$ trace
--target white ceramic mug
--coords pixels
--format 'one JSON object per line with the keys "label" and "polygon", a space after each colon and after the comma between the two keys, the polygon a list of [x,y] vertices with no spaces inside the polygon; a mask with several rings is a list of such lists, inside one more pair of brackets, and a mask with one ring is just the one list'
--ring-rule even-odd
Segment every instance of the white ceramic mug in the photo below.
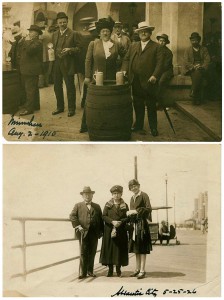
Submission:
{"label": "white ceramic mug", "polygon": [[96,72],[93,76],[94,80],[96,81],[96,85],[103,86],[103,72]]}
{"label": "white ceramic mug", "polygon": [[121,72],[117,72],[116,75],[116,84],[119,85],[124,85],[124,76],[123,72],[119,71]]}

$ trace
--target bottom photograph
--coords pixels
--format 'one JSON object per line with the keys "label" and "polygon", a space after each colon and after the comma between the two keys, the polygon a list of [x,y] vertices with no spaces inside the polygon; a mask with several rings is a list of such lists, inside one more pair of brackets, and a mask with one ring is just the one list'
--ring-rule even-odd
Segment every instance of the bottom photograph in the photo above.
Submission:
{"label": "bottom photograph", "polygon": [[217,144],[186,145],[182,144],[134,144],[88,144],[78,145],[72,144],[3,145],[3,297],[117,297],[121,296],[154,297],[221,297],[221,146]]}

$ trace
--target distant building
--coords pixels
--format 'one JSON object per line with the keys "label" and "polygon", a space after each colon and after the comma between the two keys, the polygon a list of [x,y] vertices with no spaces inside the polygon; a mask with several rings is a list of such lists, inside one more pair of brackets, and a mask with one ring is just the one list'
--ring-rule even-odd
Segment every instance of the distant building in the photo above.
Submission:
{"label": "distant building", "polygon": [[201,224],[202,219],[208,218],[208,193],[206,190],[205,192],[201,192],[198,196],[198,198],[195,198],[194,201],[194,210],[192,214],[194,221],[195,219],[196,224]]}

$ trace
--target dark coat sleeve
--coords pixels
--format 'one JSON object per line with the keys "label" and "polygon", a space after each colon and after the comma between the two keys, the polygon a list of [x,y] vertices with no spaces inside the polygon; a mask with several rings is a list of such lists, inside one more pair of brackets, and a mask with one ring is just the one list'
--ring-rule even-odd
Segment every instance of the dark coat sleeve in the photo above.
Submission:
{"label": "dark coat sleeve", "polygon": [[30,43],[28,43],[26,50],[28,55],[32,56],[33,55],[37,54],[41,52],[42,53],[43,48],[42,50],[43,45],[42,47],[42,41],[38,39],[33,39],[35,40],[31,40]]}
{"label": "dark coat sleeve", "polygon": [[149,219],[149,221],[152,221],[151,213],[152,211],[151,205],[149,197],[146,193],[142,193],[142,195],[144,203],[144,207],[140,207],[136,209],[138,213],[139,217],[143,217]]}
{"label": "dark coat sleeve", "polygon": [[163,71],[164,57],[162,48],[159,44],[157,47],[156,56],[156,66],[154,71],[152,75],[153,76],[157,78],[158,79],[161,75]]}
{"label": "dark coat sleeve", "polygon": [[72,224],[72,225],[74,228],[80,225],[80,223],[78,217],[78,204],[76,204],[73,209],[71,213],[70,214],[69,219],[71,220]]}
{"label": "dark coat sleeve", "polygon": [[85,61],[85,77],[88,78],[92,78],[92,74],[93,70],[92,72],[93,66],[93,55],[94,45],[94,41],[91,41],[88,47]]}

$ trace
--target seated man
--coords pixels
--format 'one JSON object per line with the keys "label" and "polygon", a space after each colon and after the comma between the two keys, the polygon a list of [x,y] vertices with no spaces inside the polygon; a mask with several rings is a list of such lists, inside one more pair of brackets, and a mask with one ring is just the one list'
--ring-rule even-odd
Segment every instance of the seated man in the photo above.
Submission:
{"label": "seated man", "polygon": [[192,80],[192,92],[193,104],[198,105],[200,105],[202,101],[203,84],[204,80],[207,76],[206,72],[208,68],[210,61],[210,57],[207,48],[200,45],[201,38],[199,34],[197,32],[193,32],[190,37],[191,45],[189,48],[187,48],[184,54],[184,67],[185,69],[184,74],[186,75],[190,75]]}
{"label": "seated man", "polygon": [[167,246],[169,243],[170,237],[170,233],[168,229],[167,222],[163,221],[162,220],[161,225],[162,225],[159,232],[159,236],[160,244],[162,244],[163,240],[166,240],[167,242]]}
{"label": "seated man", "polygon": [[172,52],[166,45],[170,43],[168,35],[164,33],[161,33],[156,36],[158,43],[162,46],[164,58],[163,71],[163,72],[158,82],[158,95],[157,93],[158,101],[158,109],[163,108],[164,102],[163,100],[165,89],[168,85],[170,80],[173,76],[173,54]]}

